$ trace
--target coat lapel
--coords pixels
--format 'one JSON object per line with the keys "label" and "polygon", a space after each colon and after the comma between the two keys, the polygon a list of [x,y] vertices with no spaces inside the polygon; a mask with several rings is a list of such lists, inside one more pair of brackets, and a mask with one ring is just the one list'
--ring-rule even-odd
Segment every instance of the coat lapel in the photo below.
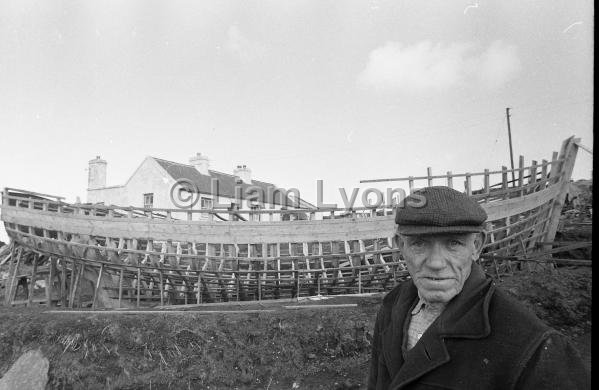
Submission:
{"label": "coat lapel", "polygon": [[410,315],[412,307],[416,301],[417,295],[417,290],[410,279],[402,287],[397,299],[393,304],[393,308],[391,314],[391,320],[387,328],[383,330],[381,338],[382,340],[382,351],[391,379],[395,376],[400,368],[405,363],[402,354],[402,345],[404,332],[404,328],[406,316]]}
{"label": "coat lapel", "polygon": [[[400,337],[392,340],[389,334],[382,339],[384,343],[390,342],[389,347],[395,351],[388,351],[389,356],[395,357],[394,353],[398,354],[400,361],[399,370],[390,373],[393,379],[389,389],[400,389],[438,367],[450,361],[451,357],[445,345],[445,338],[480,338],[488,336],[490,332],[488,317],[488,305],[494,289],[490,281],[486,279],[482,268],[476,264],[473,264],[471,274],[465,284],[461,293],[449,303],[446,309],[429,328],[415,346],[407,353],[405,363],[401,355],[401,345],[404,333],[403,324],[396,326],[398,320],[392,322],[395,331],[394,337]],[[409,309],[414,298],[407,303],[408,309],[405,309],[406,303],[400,303],[397,307],[398,311],[397,315],[403,318],[409,314]],[[410,282],[411,287],[415,290],[414,284]],[[392,333],[391,329],[387,329],[387,333]]]}

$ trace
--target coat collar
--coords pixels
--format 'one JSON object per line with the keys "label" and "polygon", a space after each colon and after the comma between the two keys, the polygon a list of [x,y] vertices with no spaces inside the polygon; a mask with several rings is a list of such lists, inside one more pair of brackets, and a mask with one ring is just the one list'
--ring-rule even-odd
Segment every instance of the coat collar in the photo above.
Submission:
{"label": "coat collar", "polygon": [[419,341],[407,354],[405,362],[401,353],[402,341],[408,325],[406,319],[417,300],[418,295],[416,288],[411,280],[403,286],[393,305],[389,326],[382,333],[382,351],[393,379],[389,389],[399,389],[437,367],[450,361],[451,357],[447,350],[444,338],[482,338],[490,335],[490,327],[488,315],[489,302],[494,290],[491,280],[487,280],[482,269],[478,264],[473,264],[471,274],[467,280],[461,293],[449,302],[445,310],[427,330]]}

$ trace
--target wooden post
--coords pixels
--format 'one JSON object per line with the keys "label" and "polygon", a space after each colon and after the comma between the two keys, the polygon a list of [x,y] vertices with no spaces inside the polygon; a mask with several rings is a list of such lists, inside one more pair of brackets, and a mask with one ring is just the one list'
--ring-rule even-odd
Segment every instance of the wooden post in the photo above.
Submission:
{"label": "wooden post", "polygon": [[535,188],[534,184],[536,183],[537,167],[537,161],[533,160],[532,163],[531,167],[529,169],[529,181],[530,187],[527,193],[531,193],[535,192]]}
{"label": "wooden post", "polygon": [[432,186],[433,186],[432,172],[432,168],[431,167],[427,167],[427,183],[429,187]]}
{"label": "wooden post", "polygon": [[519,169],[518,167],[519,173],[518,182],[518,186],[520,189],[520,196],[523,196],[524,194],[523,184],[524,180],[524,156],[520,155],[522,156],[519,156]]}
{"label": "wooden post", "polygon": [[508,184],[508,175],[507,168],[506,166],[502,166],[502,192],[504,192],[503,199],[508,199],[509,197],[509,193],[507,192],[509,187]]}
{"label": "wooden post", "polygon": [[[303,242],[302,245],[302,253],[305,257],[304,259],[305,261],[307,271],[311,269],[310,262],[310,261],[308,257],[309,253],[308,245],[307,242]],[[311,279],[312,275],[309,271],[307,274],[308,283],[312,283]]]}
{"label": "wooden post", "polygon": [[118,301],[118,307],[121,308],[122,306],[123,287],[124,271],[121,267],[119,278],[119,282]]}
{"label": "wooden post", "polygon": [[299,268],[298,266],[297,273],[297,280],[296,297],[298,302],[301,294],[301,289],[300,272]]}
{"label": "wooden post", "polygon": [[322,270],[322,274],[321,277],[325,279],[328,277],[326,272],[325,269],[324,257],[322,257],[323,255],[323,243],[319,241],[318,246],[318,253],[321,257],[320,258],[320,266]]}
{"label": "wooden post", "polygon": [[544,159],[542,160],[541,177],[541,185],[540,190],[541,190],[547,187],[547,169],[548,161]]}
{"label": "wooden post", "polygon": [[76,267],[77,263],[75,259],[73,259],[72,262],[71,279],[69,285],[69,308],[73,308],[74,306],[74,298],[76,287],[76,281],[78,278],[79,273],[78,270],[80,270]]}
{"label": "wooden post", "polygon": [[490,190],[490,185],[489,180],[490,182],[489,173],[489,169],[485,169],[484,172],[484,193],[486,194],[485,203],[490,201],[489,200]]}
{"label": "wooden post", "polygon": [[19,271],[20,262],[22,257],[23,248],[19,247],[17,256],[17,260],[11,276],[10,277],[9,289],[9,293],[7,297],[6,296],[7,304],[11,304],[14,299],[18,285],[15,285],[16,279],[16,277]]}
{"label": "wooden post", "polygon": [[80,308],[81,306],[82,308],[82,300],[81,298],[83,290],[81,287],[83,279],[84,279],[84,274],[86,266],[86,264],[82,262],[80,270],[80,272],[77,279],[76,284],[77,293],[76,300]]}
{"label": "wooden post", "polygon": [[471,179],[471,175],[470,173],[466,173],[465,188],[466,194],[471,197],[472,193]]}
{"label": "wooden post", "polygon": [[202,301],[202,274],[199,270],[198,272],[198,293],[196,297],[196,303],[199,305]]}
{"label": "wooden post", "polygon": [[47,303],[48,307],[52,307],[54,306],[52,301],[53,289],[53,284],[56,274],[56,258],[52,256],[50,259],[50,265],[49,274],[46,286],[46,293]]}
{"label": "wooden post", "polygon": [[321,277],[320,279],[320,272],[316,274],[317,282],[317,295],[320,296],[321,294],[320,283],[321,285],[320,281]]}
{"label": "wooden post", "polygon": [[95,310],[96,306],[96,302],[98,293],[98,289],[100,288],[101,279],[103,274],[104,266],[104,264],[101,264],[101,265],[98,276],[94,291],[92,303],[92,310]]}
{"label": "wooden post", "polygon": [[361,294],[362,290],[362,275],[361,268],[358,273],[358,293]]}
{"label": "wooden post", "polygon": [[36,282],[37,269],[38,265],[39,256],[38,254],[34,254],[33,261],[33,266],[30,285],[29,286],[29,292],[28,297],[27,306],[31,306],[33,298],[35,284]]}
{"label": "wooden post", "polygon": [[163,273],[161,269],[159,271],[159,276],[160,300],[160,305],[163,306],[164,306],[164,284]]}
{"label": "wooden post", "polygon": [[453,178],[452,173],[451,171],[447,171],[447,186],[451,188],[453,188]]}
{"label": "wooden post", "polygon": [[239,263],[239,259],[237,259],[236,262],[237,266],[236,268],[236,272],[234,273],[236,288],[236,293],[237,301],[240,301],[240,282]]}
{"label": "wooden post", "polygon": [[557,230],[561,213],[567,193],[567,186],[569,185],[578,149],[577,143],[580,139],[571,137],[563,142],[561,156],[564,160],[559,171],[561,175],[561,178],[559,195],[553,202],[551,210],[550,219],[544,239],[542,241],[547,242],[551,242],[554,240]]}
{"label": "wooden post", "polygon": [[137,271],[137,289],[136,294],[137,292],[136,303],[138,309],[140,306],[140,297],[141,279],[141,270],[138,266]]}
{"label": "wooden post", "polygon": [[[267,261],[268,253],[268,244],[266,243],[262,243],[262,248],[263,266],[263,270],[266,271],[268,270],[268,259]],[[267,274],[265,271],[262,276],[264,283],[267,283]]]}
{"label": "wooden post", "polygon": [[67,301],[67,296],[68,292],[67,287],[67,260],[64,256],[61,260],[61,279],[60,290],[61,306],[63,309],[67,307],[68,302]]}
{"label": "wooden post", "polygon": [[280,291],[281,275],[280,270],[281,272],[281,247],[280,243],[276,243],[276,258],[277,275],[277,279],[275,293],[278,297],[280,295]]}
{"label": "wooden post", "polygon": [[[559,155],[557,154],[559,153],[554,151],[552,154],[552,158],[550,171],[549,176],[549,183],[552,184],[557,183],[560,179],[558,176],[559,170],[560,172],[559,165],[561,165],[557,162]],[[564,150],[563,144],[562,146],[562,150]]]}
{"label": "wooden post", "polygon": [[259,271],[257,274],[258,292],[258,301],[262,300],[261,299],[261,277]]}
{"label": "wooden post", "polygon": [[5,292],[4,301],[7,306],[10,302],[10,295],[12,288],[12,277],[14,273],[15,263],[16,244],[13,242],[11,249],[8,276],[7,283],[5,286]]}

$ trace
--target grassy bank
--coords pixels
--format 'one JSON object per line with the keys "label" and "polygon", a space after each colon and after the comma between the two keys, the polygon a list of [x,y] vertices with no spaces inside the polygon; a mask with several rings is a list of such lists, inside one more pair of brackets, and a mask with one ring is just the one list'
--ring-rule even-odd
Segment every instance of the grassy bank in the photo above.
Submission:
{"label": "grassy bank", "polygon": [[[341,303],[356,302],[356,307],[291,310],[273,306],[266,312],[211,314],[194,312],[154,314],[47,314],[44,308],[0,308],[0,376],[24,351],[39,347],[50,361],[50,388],[123,389],[204,389],[283,389],[300,388],[307,389],[362,388],[367,374],[371,339],[375,316],[380,304],[380,297],[343,299]],[[590,364],[590,344],[585,351],[586,339],[590,340],[592,275],[590,267],[535,274],[523,273],[503,280],[500,284],[522,300],[542,318],[572,338]]]}

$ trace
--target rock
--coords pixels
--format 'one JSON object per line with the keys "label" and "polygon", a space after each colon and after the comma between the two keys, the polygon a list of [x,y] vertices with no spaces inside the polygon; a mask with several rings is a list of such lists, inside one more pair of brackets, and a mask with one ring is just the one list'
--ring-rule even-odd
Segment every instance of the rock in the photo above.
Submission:
{"label": "rock", "polygon": [[42,352],[38,349],[24,353],[12,366],[0,380],[0,390],[27,389],[35,390],[39,389],[41,390],[45,389],[48,379],[48,373],[49,363],[48,359],[43,356]]}

